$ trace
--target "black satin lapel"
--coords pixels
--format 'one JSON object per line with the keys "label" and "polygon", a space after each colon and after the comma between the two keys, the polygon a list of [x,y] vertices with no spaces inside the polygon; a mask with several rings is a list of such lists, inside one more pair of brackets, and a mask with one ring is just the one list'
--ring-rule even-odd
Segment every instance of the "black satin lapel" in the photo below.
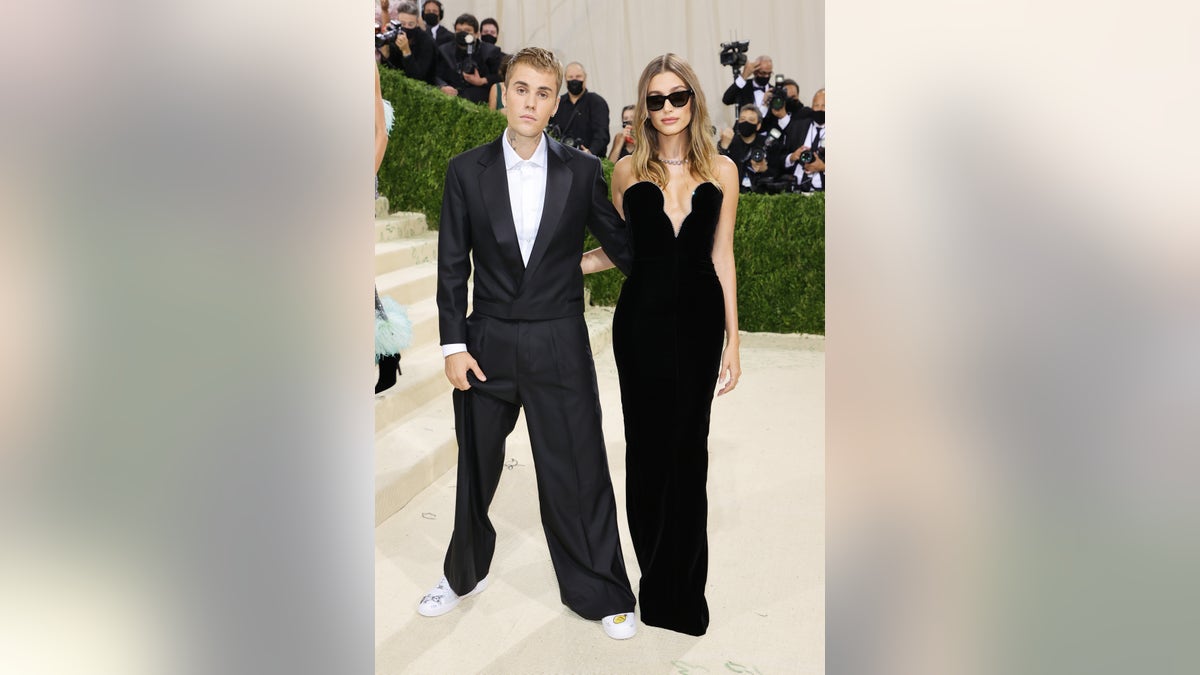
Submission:
{"label": "black satin lapel", "polygon": [[540,225],[531,253],[529,263],[526,267],[524,278],[529,278],[536,270],[561,224],[561,217],[567,201],[573,175],[568,165],[560,159],[552,147],[547,153],[547,170],[546,193]]}
{"label": "black satin lapel", "polygon": [[484,201],[499,248],[500,256],[514,281],[519,282],[524,271],[524,266],[516,233],[509,195],[505,163],[502,156],[493,161],[480,175],[480,185]]}

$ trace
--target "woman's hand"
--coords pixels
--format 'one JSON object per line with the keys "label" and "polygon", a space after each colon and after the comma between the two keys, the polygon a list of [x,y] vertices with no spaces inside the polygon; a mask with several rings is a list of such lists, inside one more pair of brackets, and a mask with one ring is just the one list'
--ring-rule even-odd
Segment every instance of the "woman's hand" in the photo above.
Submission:
{"label": "woman's hand", "polygon": [[727,344],[723,352],[718,382],[724,382],[724,384],[718,392],[717,397],[732,391],[736,387],[741,374],[739,347],[737,344]]}

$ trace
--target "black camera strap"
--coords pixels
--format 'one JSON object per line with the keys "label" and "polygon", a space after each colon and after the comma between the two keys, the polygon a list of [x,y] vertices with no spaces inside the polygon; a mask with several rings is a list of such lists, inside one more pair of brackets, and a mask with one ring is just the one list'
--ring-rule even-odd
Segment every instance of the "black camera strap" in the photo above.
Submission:
{"label": "black camera strap", "polygon": [[564,139],[568,137],[568,132],[571,128],[581,109],[590,92],[585,91],[578,101],[575,105],[566,125],[561,130],[561,134]]}

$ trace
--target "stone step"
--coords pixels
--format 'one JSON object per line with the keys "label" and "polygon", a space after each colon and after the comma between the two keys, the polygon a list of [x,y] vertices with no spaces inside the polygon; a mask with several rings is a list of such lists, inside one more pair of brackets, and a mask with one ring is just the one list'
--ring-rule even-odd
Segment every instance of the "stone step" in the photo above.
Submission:
{"label": "stone step", "polygon": [[375,218],[376,242],[385,242],[415,236],[429,230],[423,213],[397,212],[384,217]]}
{"label": "stone step", "polygon": [[375,274],[380,275],[422,263],[431,262],[436,262],[437,254],[437,241],[438,233],[426,231],[409,238],[394,240],[375,244]]}
{"label": "stone step", "polygon": [[390,296],[400,304],[408,306],[435,297],[437,281],[437,270],[435,261],[417,264],[376,276],[376,287],[381,296],[386,295]]}
{"label": "stone step", "polygon": [[[431,345],[405,354],[401,362],[404,372],[396,386],[378,397],[376,404],[376,526],[395,513],[455,464],[457,449],[451,405],[451,386],[445,378],[440,345]],[[594,356],[605,351],[611,345],[612,307],[589,307],[585,314]]]}
{"label": "stone step", "polygon": [[444,361],[439,343],[435,340],[402,351],[400,364],[402,373],[395,386],[375,397],[375,430],[377,435],[406,418],[411,413],[441,395],[449,395],[451,387],[444,374]]}
{"label": "stone step", "polygon": [[375,202],[375,217],[377,218],[386,217],[390,211],[390,205],[388,199],[383,196],[377,196]]}
{"label": "stone step", "polygon": [[451,393],[448,384],[446,391],[408,416],[405,422],[377,439],[375,443],[376,464],[375,469],[375,522],[377,526],[404,507],[408,502],[456,464],[457,456]]}

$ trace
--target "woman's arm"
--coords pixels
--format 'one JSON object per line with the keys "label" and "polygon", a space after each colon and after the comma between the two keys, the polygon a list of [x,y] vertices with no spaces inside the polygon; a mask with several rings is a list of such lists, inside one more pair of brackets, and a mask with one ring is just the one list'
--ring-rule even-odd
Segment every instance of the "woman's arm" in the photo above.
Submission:
{"label": "woman's arm", "polygon": [[491,110],[497,110],[497,86],[493,84],[489,86],[488,103],[488,108]]}
{"label": "woman's arm", "polygon": [[722,357],[718,381],[724,383],[717,395],[721,395],[733,390],[736,386],[741,374],[739,349],[740,343],[738,324],[736,274],[734,256],[734,229],[739,192],[737,167],[727,156],[719,156],[717,164],[717,171],[723,193],[723,200],[718,222],[713,251],[713,261],[722,288],[725,310],[726,345]]}
{"label": "woman's arm", "polygon": [[382,162],[388,141],[388,136],[386,127],[384,107],[381,91],[381,87],[379,71],[379,66],[375,66],[375,171],[377,174]]}

